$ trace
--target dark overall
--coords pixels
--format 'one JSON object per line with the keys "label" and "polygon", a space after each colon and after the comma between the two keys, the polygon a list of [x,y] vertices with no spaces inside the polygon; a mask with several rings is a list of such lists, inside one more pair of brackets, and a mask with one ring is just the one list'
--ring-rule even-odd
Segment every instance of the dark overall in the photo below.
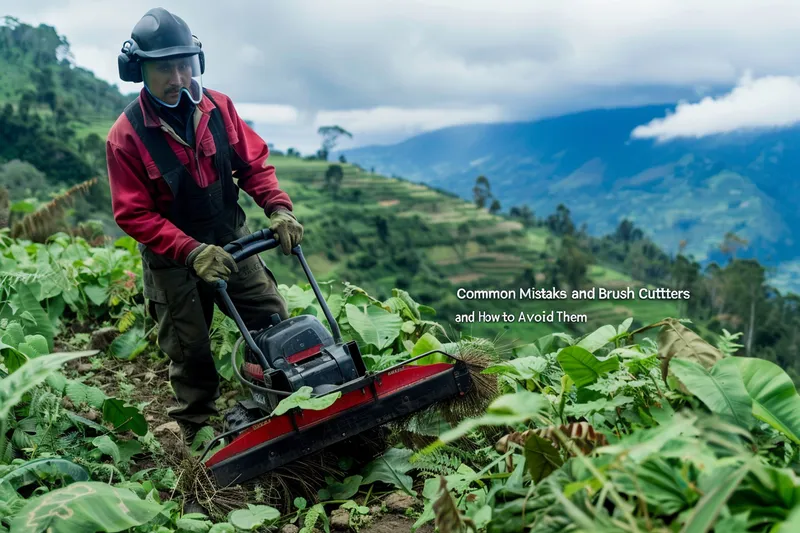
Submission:
{"label": "dark overall", "polygon": [[[186,265],[159,254],[140,244],[139,248],[142,258],[144,292],[150,314],[158,324],[158,346],[170,357],[169,379],[179,405],[168,413],[179,422],[204,423],[217,412],[214,401],[220,396],[219,379],[212,356],[209,334],[215,303],[228,314],[212,286],[199,279]],[[134,100],[125,110],[125,114],[144,144],[171,190],[173,197],[171,212],[167,218],[186,234],[203,243],[222,246],[249,233],[244,212],[238,204],[239,189],[232,177],[233,165],[243,164],[230,145],[221,115],[217,107],[211,112],[209,127],[216,146],[215,163],[219,179],[206,188],[200,188],[169,145],[162,129],[146,128],[138,100]],[[267,327],[274,312],[284,319],[288,317],[286,303],[278,291],[276,279],[259,256],[255,255],[239,263],[238,272],[231,272],[226,289],[249,331]]]}

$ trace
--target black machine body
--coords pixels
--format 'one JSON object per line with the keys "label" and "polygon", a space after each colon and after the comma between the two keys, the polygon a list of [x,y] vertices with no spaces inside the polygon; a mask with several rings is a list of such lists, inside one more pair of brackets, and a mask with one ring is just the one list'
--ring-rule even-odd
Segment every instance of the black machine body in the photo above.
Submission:
{"label": "black machine body", "polygon": [[[299,260],[330,326],[330,331],[313,315],[300,315],[281,320],[277,314],[272,315],[270,325],[258,331],[248,331],[230,299],[224,282],[218,282],[217,287],[227,308],[243,335],[234,348],[232,357],[236,376],[252,390],[252,402],[246,402],[249,411],[254,405],[262,411],[271,412],[283,397],[287,396],[305,386],[312,388],[314,395],[323,395],[339,386],[364,376],[367,371],[356,342],[342,342],[338,326],[298,245],[291,251]],[[257,253],[280,246],[269,229],[265,229],[244,237],[225,246],[225,250],[232,254],[237,262]],[[244,363],[241,374],[235,361],[241,341],[245,342]]]}

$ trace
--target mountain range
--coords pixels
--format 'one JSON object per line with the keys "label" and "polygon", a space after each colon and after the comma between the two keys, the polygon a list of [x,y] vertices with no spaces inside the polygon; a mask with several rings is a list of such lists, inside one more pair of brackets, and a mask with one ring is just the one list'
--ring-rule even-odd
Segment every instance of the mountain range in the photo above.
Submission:
{"label": "mountain range", "polygon": [[800,128],[740,132],[699,138],[685,138],[663,142],[631,138],[633,129],[674,111],[674,104],[592,110],[527,122],[461,125],[424,133],[394,145],[361,147],[344,151],[347,160],[386,175],[394,175],[454,192],[465,198],[471,198],[477,176],[488,178],[493,196],[500,202],[503,211],[526,203],[538,217],[546,217],[561,203],[568,207],[576,224],[586,223],[589,233],[596,235],[612,232],[621,220],[627,217],[671,254],[681,250],[702,263],[724,259],[719,246],[729,231],[748,242],[736,257],[755,257],[772,268],[772,283],[781,290],[800,290],[800,243],[793,236],[800,220],[800,181],[795,177],[800,164]]}

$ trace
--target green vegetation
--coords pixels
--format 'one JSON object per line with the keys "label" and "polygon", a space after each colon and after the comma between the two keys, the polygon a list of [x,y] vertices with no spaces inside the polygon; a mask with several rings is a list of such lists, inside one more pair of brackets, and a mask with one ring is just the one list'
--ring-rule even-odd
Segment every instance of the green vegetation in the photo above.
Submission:
{"label": "green vegetation", "polygon": [[[238,532],[294,524],[309,533],[315,525],[329,532],[333,524],[369,533],[383,531],[397,520],[380,509],[404,493],[411,497],[405,525],[421,531],[432,523],[442,532],[474,530],[490,533],[529,531],[794,531],[800,514],[798,460],[800,397],[787,374],[767,360],[736,356],[741,334],[721,333],[711,345],[675,318],[632,330],[633,319],[579,336],[549,334],[509,352],[483,338],[464,336],[452,343],[442,339],[439,325],[425,318],[436,313],[399,289],[386,299],[377,299],[355,285],[325,284],[324,294],[348,340],[357,340],[371,369],[384,368],[407,356],[437,347],[458,354],[460,346],[479,350],[496,361],[482,373],[498,377],[499,395],[481,415],[451,426],[436,413],[424,414],[401,428],[414,439],[393,437],[382,456],[364,461],[342,456],[301,491],[276,495],[268,477],[246,487],[229,487],[208,497],[209,515],[183,512],[182,499],[196,494],[197,464],[179,456],[172,436],[164,430],[166,389],[160,376],[167,364],[141,304],[141,264],[132,239],[125,237],[108,246],[92,247],[84,240],[59,233],[44,244],[2,237],[0,255],[5,276],[0,284],[0,444],[0,531]],[[218,313],[212,329],[218,368],[226,379],[218,406],[223,409],[246,394],[226,369],[234,327]],[[320,314],[309,285],[280,286],[293,314]],[[322,409],[330,399],[306,400],[302,389],[275,409]]]}

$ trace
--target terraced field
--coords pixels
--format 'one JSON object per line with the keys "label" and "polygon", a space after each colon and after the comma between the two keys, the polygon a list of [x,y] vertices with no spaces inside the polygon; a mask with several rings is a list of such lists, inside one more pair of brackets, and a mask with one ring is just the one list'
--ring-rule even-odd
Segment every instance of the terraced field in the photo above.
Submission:
{"label": "terraced field", "polygon": [[[342,165],[344,175],[336,199],[325,187],[324,175],[329,163],[274,156],[270,159],[276,167],[281,187],[292,196],[297,216],[307,226],[304,248],[316,278],[327,281],[349,281],[379,293],[387,294],[401,276],[367,268],[359,270],[347,267],[346,262],[357,252],[343,253],[336,235],[326,235],[323,230],[336,220],[357,237],[359,252],[376,254],[383,245],[374,222],[379,217],[385,220],[389,233],[402,232],[415,221],[414,230],[403,234],[408,246],[418,250],[423,262],[439,275],[439,283],[453,296],[449,304],[459,304],[463,309],[513,314],[560,310],[570,313],[586,315],[586,323],[465,324],[464,331],[484,336],[500,336],[508,343],[526,342],[552,331],[579,333],[606,323],[617,323],[634,314],[639,321],[657,320],[678,313],[673,302],[655,301],[479,301],[458,301],[455,295],[458,287],[479,289],[518,288],[520,274],[529,268],[541,283],[543,269],[554,261],[553,252],[559,240],[543,228],[525,229],[519,222],[478,209],[473,204],[419,184],[369,173],[348,164]],[[642,285],[623,273],[598,265],[592,265],[589,273],[592,285],[609,288],[637,287]],[[281,283],[302,282],[302,273],[292,262],[276,253],[263,255]],[[252,202],[245,200],[253,229],[267,222]],[[455,316],[437,316],[439,320],[452,328]],[[458,230],[465,222],[469,229],[468,236]]]}

